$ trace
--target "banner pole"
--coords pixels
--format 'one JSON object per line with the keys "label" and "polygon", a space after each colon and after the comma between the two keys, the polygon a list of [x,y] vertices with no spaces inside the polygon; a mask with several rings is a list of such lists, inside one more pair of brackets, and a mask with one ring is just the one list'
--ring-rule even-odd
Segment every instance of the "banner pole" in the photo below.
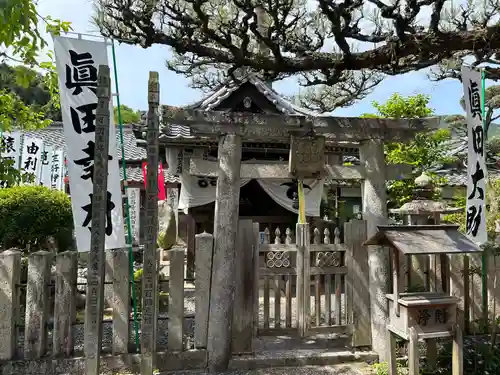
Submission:
{"label": "banner pole", "polygon": [[[481,258],[482,264],[482,271],[481,275],[482,281],[482,296],[483,330],[485,333],[487,329],[488,307],[488,296],[487,279],[488,255],[484,251]],[[481,106],[483,129],[483,152],[486,153],[486,151],[484,148],[485,141],[487,138],[487,130],[485,104],[485,72],[483,68],[481,68],[481,85],[482,89],[481,102]],[[488,186],[485,188],[491,188],[488,177]]]}
{"label": "banner pole", "polygon": [[140,348],[139,337],[139,327],[137,317],[137,306],[136,289],[134,277],[133,256],[133,248],[132,244],[133,240],[130,216],[130,208],[128,194],[127,195],[128,187],[128,183],[126,170],[126,166],[124,145],[123,126],[121,114],[117,69],[115,47],[114,40],[111,38],[112,55],[114,72],[114,76],[117,104],[117,115],[118,119],[121,148],[121,152],[123,176],[123,182],[125,197],[126,220],[128,241],[127,241],[129,253],[129,269],[130,275],[133,306],[133,316],[136,348]]}

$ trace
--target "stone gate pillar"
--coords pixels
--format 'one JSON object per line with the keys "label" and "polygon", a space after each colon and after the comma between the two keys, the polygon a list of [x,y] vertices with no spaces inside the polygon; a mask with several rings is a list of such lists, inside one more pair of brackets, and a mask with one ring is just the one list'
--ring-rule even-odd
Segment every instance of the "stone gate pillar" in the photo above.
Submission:
{"label": "stone gate pillar", "polygon": [[[386,167],[382,139],[371,139],[363,142],[360,148],[360,157],[361,165],[365,171],[365,178],[362,184],[362,201],[363,217],[367,223],[367,238],[371,238],[377,231],[377,225],[387,225]],[[386,295],[389,283],[389,259],[387,250],[379,246],[368,246],[369,283],[371,319],[372,345],[373,350],[378,353],[380,361],[386,361],[386,347],[387,323],[388,311]]]}
{"label": "stone gate pillar", "polygon": [[227,370],[231,356],[232,321],[233,317],[234,293],[234,272],[236,236],[238,228],[240,183],[240,173],[242,146],[241,135],[232,133],[222,136],[219,142],[218,153],[219,166],[216,193],[216,198],[214,224],[214,246],[211,275],[210,303],[209,310],[207,347],[208,355],[208,369],[212,372],[223,372]]}

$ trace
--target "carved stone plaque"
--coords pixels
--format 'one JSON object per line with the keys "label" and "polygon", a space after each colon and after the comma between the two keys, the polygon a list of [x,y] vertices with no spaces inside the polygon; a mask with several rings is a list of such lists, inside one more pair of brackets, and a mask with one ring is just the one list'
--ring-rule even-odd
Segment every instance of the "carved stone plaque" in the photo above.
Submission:
{"label": "carved stone plaque", "polygon": [[300,137],[292,135],[290,143],[289,170],[292,176],[303,179],[308,178],[320,178],[324,174],[325,160],[325,138],[322,136]]}

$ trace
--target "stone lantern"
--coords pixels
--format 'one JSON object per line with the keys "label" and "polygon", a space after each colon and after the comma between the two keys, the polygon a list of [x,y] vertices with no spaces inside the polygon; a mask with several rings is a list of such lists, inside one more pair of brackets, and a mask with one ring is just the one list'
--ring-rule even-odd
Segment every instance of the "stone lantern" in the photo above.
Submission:
{"label": "stone lantern", "polygon": [[449,207],[443,202],[439,202],[432,199],[435,189],[431,178],[427,173],[423,172],[420,176],[415,179],[415,183],[417,186],[414,193],[414,199],[411,201],[406,203],[398,209],[391,209],[390,212],[394,214],[398,214],[402,216],[405,225],[425,225],[432,224],[439,225],[440,223],[441,215],[456,213],[462,211],[464,208]]}

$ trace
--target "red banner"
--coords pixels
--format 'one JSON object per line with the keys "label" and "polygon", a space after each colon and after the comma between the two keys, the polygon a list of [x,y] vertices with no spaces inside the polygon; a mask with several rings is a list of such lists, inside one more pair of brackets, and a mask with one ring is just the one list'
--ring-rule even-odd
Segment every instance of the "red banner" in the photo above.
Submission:
{"label": "red banner", "polygon": [[[161,163],[159,163],[158,168],[158,200],[166,200],[165,180],[163,167]],[[144,186],[146,189],[147,183],[147,162],[143,162],[142,165],[143,176]]]}

